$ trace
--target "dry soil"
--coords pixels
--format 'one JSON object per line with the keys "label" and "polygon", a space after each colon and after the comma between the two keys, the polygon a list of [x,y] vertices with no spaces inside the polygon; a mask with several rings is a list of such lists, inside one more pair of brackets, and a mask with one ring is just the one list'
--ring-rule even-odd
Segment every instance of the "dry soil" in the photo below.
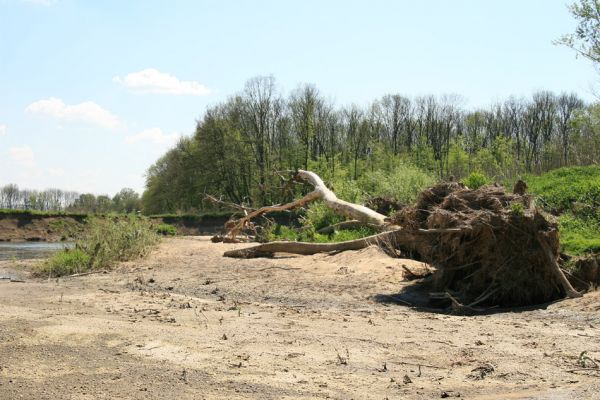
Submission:
{"label": "dry soil", "polygon": [[413,284],[404,280],[405,267],[416,272],[427,267],[415,261],[389,258],[375,248],[332,255],[243,260],[222,258],[223,251],[239,245],[210,243],[208,236],[167,239],[148,258],[120,265],[111,272],[85,276],[45,280],[30,278],[17,262],[0,264],[0,277],[22,277],[24,282],[0,281],[0,399],[285,399],[310,398],[357,399],[424,399],[443,398],[482,399],[600,399],[600,374],[592,361],[600,358],[600,292],[591,292],[583,297],[525,310],[502,310],[484,315],[466,316],[413,308],[390,301],[403,286]]}

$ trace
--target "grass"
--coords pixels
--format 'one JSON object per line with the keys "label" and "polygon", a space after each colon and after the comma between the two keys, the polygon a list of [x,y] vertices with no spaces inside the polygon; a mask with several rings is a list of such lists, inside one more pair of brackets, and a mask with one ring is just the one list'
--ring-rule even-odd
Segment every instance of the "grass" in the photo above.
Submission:
{"label": "grass", "polygon": [[154,229],[156,233],[164,236],[174,236],[177,234],[177,230],[175,226],[168,224],[160,224],[154,227]]}
{"label": "grass", "polygon": [[567,212],[571,212],[578,216],[589,216],[599,219],[598,211],[600,207],[600,165],[592,165],[594,166],[560,168],[538,176],[526,176],[524,179],[528,184],[530,192],[536,194],[538,198],[538,203],[551,212],[557,214]]}
{"label": "grass", "polygon": [[490,183],[488,178],[482,173],[478,172],[472,172],[471,174],[462,180],[462,183],[471,189],[479,189],[480,187]]}
{"label": "grass", "polygon": [[40,266],[38,272],[44,275],[53,276],[61,276],[84,272],[90,270],[91,259],[90,255],[79,249],[67,249],[57,252],[48,260]]}
{"label": "grass", "polygon": [[82,234],[76,242],[75,249],[67,249],[56,253],[38,268],[40,274],[54,277],[95,270],[111,268],[115,262],[130,260],[141,257],[148,253],[160,238],[147,218],[130,215],[125,217],[111,218],[93,218],[89,219]]}
{"label": "grass", "polygon": [[573,214],[568,213],[560,216],[559,218],[561,250],[566,253],[572,255],[582,255],[600,252],[600,223],[594,220],[575,217]]}
{"label": "grass", "polygon": [[319,243],[332,243],[353,240],[372,235],[376,233],[374,230],[367,227],[362,227],[357,229],[337,231],[331,234],[320,234],[309,228],[302,228],[296,229],[283,225],[275,224],[268,232],[266,236],[266,240],[271,241],[277,241],[281,240],[286,241],[293,241]]}
{"label": "grass", "polygon": [[593,166],[560,168],[538,176],[529,176],[523,177],[529,187],[529,191],[536,195],[538,205],[551,213],[559,216],[559,224],[561,235],[561,250],[567,254],[578,255],[600,252],[600,166],[594,164]]}

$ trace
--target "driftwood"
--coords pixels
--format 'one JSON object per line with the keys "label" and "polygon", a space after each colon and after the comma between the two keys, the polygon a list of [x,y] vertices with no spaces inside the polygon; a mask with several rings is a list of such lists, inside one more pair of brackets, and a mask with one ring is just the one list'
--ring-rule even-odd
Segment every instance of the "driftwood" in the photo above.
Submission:
{"label": "driftwood", "polygon": [[366,207],[340,200],[314,172],[299,170],[294,179],[310,183],[315,189],[304,197],[287,204],[264,207],[228,224],[228,236],[233,238],[245,228],[252,218],[274,211],[287,210],[304,206],[311,202],[320,200],[337,214],[351,218],[345,224],[366,224],[376,227],[384,232],[369,237],[345,242],[324,244],[291,242],[273,242],[225,252],[224,256],[246,258],[268,256],[281,252],[305,255],[360,249],[372,245],[383,245],[412,254],[435,267],[431,291],[444,294],[458,304],[470,306],[488,304],[509,306],[533,304],[554,300],[562,296],[573,297],[582,296],[573,287],[559,266],[559,246],[557,226],[537,210],[531,198],[522,189],[508,195],[503,188],[495,185],[471,190],[456,182],[441,183],[422,192],[415,206],[404,208],[391,219]]}
{"label": "driftwood", "polygon": [[381,227],[387,225],[386,220],[386,216],[361,205],[351,203],[337,198],[334,192],[329,189],[318,175],[310,171],[299,170],[293,178],[297,181],[307,182],[313,186],[314,190],[302,198],[286,204],[266,206],[248,213],[243,217],[226,225],[228,231],[227,236],[234,238],[248,226],[249,222],[253,219],[272,212],[283,211],[299,208],[317,200],[321,200],[331,209],[337,214],[343,216],[359,221],[361,223]]}
{"label": "driftwood", "polygon": [[[335,243],[313,243],[280,241],[270,242],[247,248],[226,251],[223,256],[237,258],[253,258],[258,257],[271,256],[275,253],[280,252],[303,255],[311,255],[319,253],[340,252],[340,251],[357,250],[373,245],[394,245],[399,242],[407,249],[418,253],[431,251],[426,236],[442,232],[437,229],[429,230],[422,229],[415,232],[411,232],[402,229],[398,229],[354,240]],[[443,232],[456,232],[459,230],[453,229],[448,229]]]}

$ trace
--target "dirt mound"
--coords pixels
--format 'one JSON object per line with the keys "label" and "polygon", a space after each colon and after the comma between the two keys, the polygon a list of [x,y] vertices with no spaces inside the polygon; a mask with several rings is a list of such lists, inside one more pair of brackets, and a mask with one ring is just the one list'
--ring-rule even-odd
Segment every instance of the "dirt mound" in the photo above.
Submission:
{"label": "dirt mound", "polygon": [[506,193],[503,187],[494,185],[471,190],[456,182],[444,182],[423,191],[414,207],[406,207],[393,217],[395,223],[410,230],[430,230],[428,237],[431,244],[423,258],[438,270],[433,276],[430,290],[438,297],[449,299],[456,303],[472,307],[478,305],[519,306],[548,302],[564,296],[564,291],[556,274],[550,266],[559,258],[559,236],[556,224],[550,221],[535,207],[528,195]]}

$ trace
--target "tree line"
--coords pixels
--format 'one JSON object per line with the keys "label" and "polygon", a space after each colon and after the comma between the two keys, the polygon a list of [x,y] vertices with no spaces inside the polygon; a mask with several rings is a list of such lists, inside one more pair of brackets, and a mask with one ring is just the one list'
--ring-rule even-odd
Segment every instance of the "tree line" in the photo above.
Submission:
{"label": "tree line", "polygon": [[251,78],[241,92],[207,109],[202,119],[198,121],[194,135],[183,139],[149,168],[143,200],[144,209],[149,212],[173,212],[207,208],[202,193],[220,194],[228,201],[256,205],[279,202],[290,198],[281,171],[312,168],[332,182],[341,179],[358,180],[366,171],[389,170],[399,163],[409,163],[442,178],[452,175],[461,178],[476,170],[497,181],[507,180],[524,173],[540,173],[556,167],[597,163],[600,153],[600,104],[587,104],[575,94],[540,91],[527,98],[512,97],[485,109],[467,110],[459,96],[425,96],[412,98],[397,94],[386,95],[363,107],[353,105],[338,107],[326,99],[314,85],[302,85],[286,97],[280,92],[272,75]]}
{"label": "tree line", "polygon": [[6,209],[29,210],[53,212],[59,211],[89,213],[108,213],[112,212],[121,213],[129,213],[141,210],[141,200],[139,194],[132,189],[128,188],[124,188],[111,198],[107,195],[95,195],[90,193],[80,194],[76,192],[52,188],[44,190],[19,189],[18,185],[14,184],[8,184],[0,187],[0,209]]}

